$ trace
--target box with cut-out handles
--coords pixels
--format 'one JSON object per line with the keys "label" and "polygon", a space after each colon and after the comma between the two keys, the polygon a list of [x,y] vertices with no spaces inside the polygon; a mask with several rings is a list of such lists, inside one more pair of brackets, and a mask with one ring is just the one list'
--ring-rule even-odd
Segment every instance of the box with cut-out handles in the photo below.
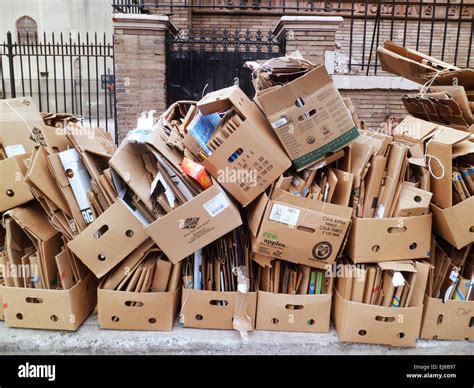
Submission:
{"label": "box with cut-out handles", "polygon": [[4,317],[6,326],[11,327],[76,331],[83,322],[94,309],[97,301],[97,287],[98,283],[96,277],[92,274],[88,274],[85,278],[80,281],[71,288],[66,290],[42,289],[3,286],[0,290],[3,301]]}
{"label": "box with cut-out handles", "polygon": [[[233,325],[234,313],[238,292],[224,292],[200,290],[188,289],[184,288],[182,291],[181,312],[184,327],[212,329],[216,329],[233,330]],[[257,292],[247,292],[246,297],[247,304],[246,313],[251,319],[252,325],[254,329],[256,316]]]}
{"label": "box with cut-out handles", "polygon": [[432,215],[427,213],[427,215],[392,218],[362,218],[352,217],[352,224],[345,250],[354,263],[376,263],[385,261],[404,260],[425,258],[430,256],[431,229]]}
{"label": "box with cut-out handles", "polygon": [[148,292],[144,293],[119,291],[99,288],[98,293],[98,321],[101,328],[106,329],[137,330],[162,331],[172,331],[175,322],[179,305],[180,289],[170,292]]}

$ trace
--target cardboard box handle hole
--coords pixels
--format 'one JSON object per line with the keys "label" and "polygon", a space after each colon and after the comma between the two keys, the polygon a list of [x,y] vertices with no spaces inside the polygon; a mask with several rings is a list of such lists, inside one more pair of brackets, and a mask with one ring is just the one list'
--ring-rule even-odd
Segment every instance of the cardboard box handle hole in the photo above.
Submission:
{"label": "cardboard box handle hole", "polygon": [[211,305],[220,306],[224,307],[228,305],[229,304],[228,301],[224,300],[210,300],[209,303]]}
{"label": "cardboard box handle hole", "polygon": [[307,324],[311,326],[312,325],[314,325],[315,321],[314,319],[309,319],[307,322]]}
{"label": "cardboard box handle hole", "polygon": [[203,316],[200,314],[196,314],[195,319],[199,321],[203,320]]}
{"label": "cardboard box handle hole", "polygon": [[410,244],[409,247],[410,250],[413,250],[417,248],[417,244],[418,243],[414,242]]}
{"label": "cardboard box handle hole", "polygon": [[143,307],[144,305],[144,303],[139,301],[125,301],[125,305],[128,307]]}
{"label": "cardboard box handle hole", "polygon": [[304,113],[298,117],[299,122],[300,121],[303,121],[307,119],[315,114],[316,114],[316,109],[311,109],[311,110]]}
{"label": "cardboard box handle hole", "polygon": [[365,336],[367,333],[367,331],[363,329],[359,330],[358,334],[361,336]]}
{"label": "cardboard box handle hole", "polygon": [[297,230],[298,230],[309,233],[314,233],[316,229],[308,227],[302,225],[298,225],[300,226],[297,226]]}
{"label": "cardboard box handle hole", "polygon": [[389,234],[398,233],[403,233],[407,231],[407,227],[405,226],[401,227],[389,227],[387,230],[387,231]]}
{"label": "cardboard box handle hole", "polygon": [[18,320],[22,320],[23,319],[23,315],[21,313],[17,313],[16,316],[16,317]]}
{"label": "cardboard box handle hole", "polygon": [[150,324],[155,324],[157,321],[157,319],[153,317],[151,318],[149,318],[148,321]]}
{"label": "cardboard box handle hole", "polygon": [[228,162],[231,163],[235,162],[238,158],[243,152],[243,149],[241,148],[239,148],[231,154],[228,158]]}
{"label": "cardboard box handle hole", "polygon": [[442,324],[443,320],[443,314],[439,314],[437,320],[437,325],[438,325]]}
{"label": "cardboard box handle hole", "polygon": [[109,229],[108,225],[102,225],[93,235],[95,239],[98,239],[102,237]]}
{"label": "cardboard box handle hole", "polygon": [[26,300],[27,303],[31,303],[38,304],[43,303],[43,300],[41,298],[33,297],[27,297]]}
{"label": "cardboard box handle hole", "polygon": [[375,317],[375,320],[381,322],[394,322],[396,318],[388,316],[383,316],[379,315]]}
{"label": "cardboard box handle hole", "polygon": [[7,191],[6,189],[6,195],[9,197],[13,197],[15,194],[13,190],[12,189],[8,189]]}
{"label": "cardboard box handle hole", "polygon": [[286,309],[291,310],[301,310],[305,307],[302,305],[286,304],[285,307]]}
{"label": "cardboard box handle hole", "polygon": [[470,227],[469,230],[471,233],[474,233],[474,225]]}
{"label": "cardboard box handle hole", "polygon": [[474,316],[470,318],[469,327],[474,327]]}

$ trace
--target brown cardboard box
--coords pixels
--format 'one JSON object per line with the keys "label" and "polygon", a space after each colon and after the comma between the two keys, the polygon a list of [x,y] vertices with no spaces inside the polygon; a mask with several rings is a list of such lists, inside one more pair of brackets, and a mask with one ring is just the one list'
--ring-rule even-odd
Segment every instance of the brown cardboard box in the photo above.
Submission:
{"label": "brown cardboard box", "polygon": [[[207,172],[211,175],[242,205],[246,206],[274,182],[279,176],[291,166],[291,162],[285,153],[268,122],[258,108],[236,85],[206,95],[197,105],[202,114],[207,115],[215,112],[219,112],[233,107],[243,119],[239,127],[215,150],[202,162]],[[230,156],[238,155],[235,159]],[[238,175],[242,175],[241,180]]]}
{"label": "brown cardboard box", "polygon": [[383,70],[393,74],[398,75],[417,83],[423,84],[435,75],[437,71],[448,69],[452,71],[459,70],[459,68],[411,49],[400,46],[388,40],[384,42],[384,47],[378,47],[377,52],[380,60],[381,66]]}
{"label": "brown cardboard box", "polygon": [[214,185],[171,212],[145,227],[145,231],[163,251],[172,263],[176,263],[231,231],[242,224],[240,213],[238,209],[216,182]]}
{"label": "brown cardboard box", "polygon": [[68,246],[75,255],[98,277],[102,277],[126,257],[130,253],[148,238],[144,230],[143,225],[124,201],[118,199],[114,204],[84,230],[73,240],[68,243]]}
{"label": "brown cardboard box", "polygon": [[430,256],[431,227],[432,217],[431,213],[427,215],[395,218],[352,218],[352,224],[346,246],[346,252],[351,258],[354,263],[366,263],[399,260],[425,258]]}
{"label": "brown cardboard box", "polygon": [[33,196],[28,185],[23,181],[27,171],[26,161],[29,157],[29,154],[24,154],[11,157],[0,161],[0,213],[26,203],[27,202],[32,200]]}
{"label": "brown cardboard box", "polygon": [[276,86],[262,91],[255,96],[255,100],[266,116],[298,171],[310,165],[347,145],[359,135],[351,115],[338,91],[332,82],[324,65],[320,65],[302,76],[282,86]]}
{"label": "brown cardboard box", "polygon": [[[388,307],[362,303],[353,302],[346,299],[336,289],[333,304],[333,318],[339,338],[345,342],[371,343],[398,346],[414,346],[419,334],[423,309],[423,299],[426,287],[430,265],[422,262],[412,262],[413,266],[416,271],[416,280],[408,307]],[[390,268],[397,269],[397,262],[392,262]],[[407,263],[401,263],[400,269],[405,268]]]}
{"label": "brown cardboard box", "polygon": [[[183,289],[181,299],[181,311],[184,327],[232,330],[233,326],[234,309],[237,297],[237,292],[223,292],[188,289]],[[252,323],[252,327],[255,327],[257,296],[257,292],[247,292],[247,299],[248,303],[246,313],[251,319]]]}
{"label": "brown cardboard box", "polygon": [[470,197],[470,198],[453,206],[443,209],[431,203],[431,209],[433,216],[433,231],[458,249],[461,249],[474,241],[474,221],[472,216],[474,213],[474,197]]}
{"label": "brown cardboard box", "polygon": [[329,328],[332,294],[310,295],[299,294],[295,295],[258,291],[256,330],[263,330],[284,331],[295,332],[328,332]]}
{"label": "brown cardboard box", "polygon": [[[242,224],[240,213],[237,207],[221,188],[216,181],[211,187],[195,196],[167,214],[161,216],[155,221],[147,225],[143,231],[159,245],[171,262],[176,263]],[[179,166],[183,158],[182,154],[176,152],[161,139],[158,133],[152,131],[146,133],[141,132],[141,139],[134,139],[139,143],[123,142],[110,161],[111,167],[126,183],[148,209],[152,209],[150,197],[150,183],[149,174],[141,159],[140,153],[148,152],[153,154],[157,152],[175,166]]]}
{"label": "brown cardboard box", "polygon": [[101,328],[105,329],[171,331],[172,330],[176,319],[181,290],[179,289],[172,292],[129,292],[103,289],[99,287],[98,292],[98,321]]}
{"label": "brown cardboard box", "polygon": [[415,346],[415,341],[418,336],[421,322],[423,307],[422,305],[414,307],[398,308],[387,307],[358,303],[346,300],[335,290],[333,314],[336,330],[340,339],[345,342],[369,343],[398,346]]}
{"label": "brown cardboard box", "polygon": [[474,301],[461,301],[449,300],[445,302],[441,299],[430,297],[426,295],[424,301],[423,317],[421,327],[420,338],[427,339],[464,340],[474,340],[474,327],[473,322]]}
{"label": "brown cardboard box", "polygon": [[31,152],[36,143],[31,138],[41,141],[41,136],[38,138],[38,132],[44,124],[42,117],[31,97],[20,97],[22,98],[0,100],[0,148],[3,148],[8,156],[13,154],[17,155]]}
{"label": "brown cardboard box", "polygon": [[6,326],[11,327],[63,330],[75,331],[93,310],[96,304],[97,298],[97,280],[93,274],[89,274],[81,281],[68,290],[57,290],[22,288],[1,286],[1,292],[3,300],[5,322]]}
{"label": "brown cardboard box", "polygon": [[252,236],[252,243],[253,251],[264,255],[287,260],[313,267],[323,268],[334,261],[342,247],[350,224],[351,208],[343,206],[295,196],[287,191],[291,182],[291,177],[282,177],[278,182],[270,198],[265,193],[253,204],[247,209],[248,221]]}

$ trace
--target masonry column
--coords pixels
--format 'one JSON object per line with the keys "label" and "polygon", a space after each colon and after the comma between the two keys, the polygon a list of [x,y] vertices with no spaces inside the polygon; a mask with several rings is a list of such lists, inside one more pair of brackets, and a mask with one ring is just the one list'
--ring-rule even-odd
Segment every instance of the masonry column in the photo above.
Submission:
{"label": "masonry column", "polygon": [[160,113],[166,109],[166,33],[176,34],[177,30],[167,16],[153,15],[113,14],[116,88],[118,138],[119,144],[128,132],[135,127],[137,119],[140,113],[147,110],[155,110]]}
{"label": "masonry column", "polygon": [[286,54],[290,53],[296,50],[300,51],[304,58],[316,64],[325,64],[325,51],[335,51],[335,46],[336,32],[343,21],[343,17],[319,16],[282,16],[274,30],[274,34],[280,38],[283,36],[286,42]]}

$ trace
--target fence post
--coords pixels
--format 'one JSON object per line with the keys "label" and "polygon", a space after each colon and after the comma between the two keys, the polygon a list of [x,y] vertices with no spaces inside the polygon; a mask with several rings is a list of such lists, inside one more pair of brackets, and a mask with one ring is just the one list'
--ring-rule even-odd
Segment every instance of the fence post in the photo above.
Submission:
{"label": "fence post", "polygon": [[120,143],[128,132],[134,128],[140,113],[147,110],[156,110],[159,114],[166,109],[166,33],[177,33],[176,29],[167,16],[151,15],[113,14],[114,30],[114,47],[115,61],[117,126],[118,142]]}
{"label": "fence post", "polygon": [[316,64],[325,64],[325,51],[334,51],[335,47],[336,32],[343,21],[343,18],[339,16],[282,16],[274,30],[274,33],[280,41],[284,41],[286,45],[286,53],[290,53],[298,49],[305,58]]}
{"label": "fence post", "polygon": [[8,31],[7,34],[7,54],[9,66],[10,80],[10,89],[11,98],[16,98],[15,80],[14,61],[12,35],[10,31]]}

